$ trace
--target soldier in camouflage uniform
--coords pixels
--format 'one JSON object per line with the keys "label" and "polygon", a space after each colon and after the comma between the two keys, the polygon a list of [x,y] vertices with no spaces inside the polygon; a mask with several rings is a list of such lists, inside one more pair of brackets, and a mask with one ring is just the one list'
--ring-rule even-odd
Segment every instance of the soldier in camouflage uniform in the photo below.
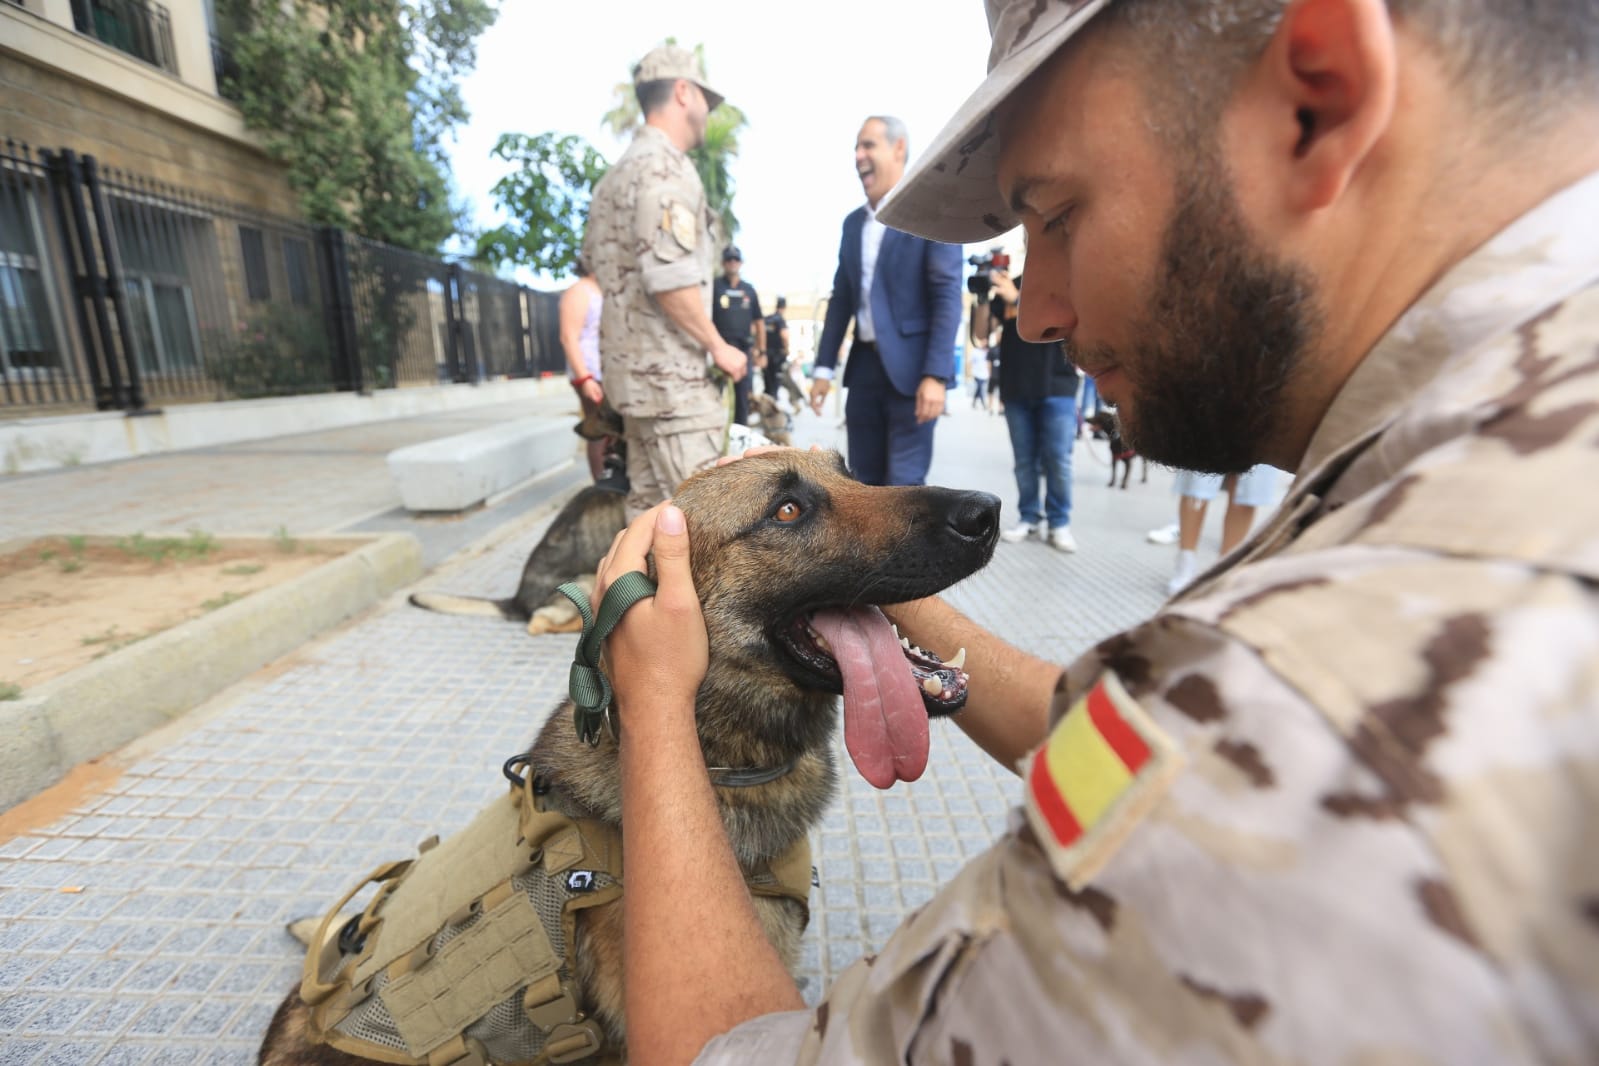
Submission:
{"label": "soldier in camouflage uniform", "polygon": [[703,185],[687,152],[702,143],[708,115],[723,98],[709,87],[698,59],[686,49],[668,43],[650,51],[634,70],[634,87],[645,121],[627,150],[597,185],[591,202],[583,253],[602,289],[601,344],[603,375],[611,404],[624,418],[631,516],[667,498],[687,475],[712,463],[721,453],[726,409],[707,374],[706,353],[735,382],[748,372],[747,356],[721,338],[710,319],[713,260],[719,242]]}
{"label": "soldier in camouflage uniform", "polygon": [[[1023,777],[1009,831],[807,1011],[771,979],[736,918],[738,883],[695,886],[702,921],[689,952],[629,940],[630,1034],[704,1063],[1502,1064],[1599,1062],[1599,14],[1591,0],[1293,0],[990,0],[991,76],[884,207],[884,221],[936,240],[977,242],[1020,221],[1030,237],[1023,334],[1066,341],[1151,458],[1226,473],[1262,460],[1298,473],[1278,516],[1145,623],[1101,643],[1063,671],[1010,647],[935,599],[889,611],[911,641],[944,653],[964,644],[972,680],[962,728]],[[611,639],[623,720],[677,718],[695,680],[693,600],[663,566],[658,613],[630,616]],[[661,842],[674,855],[630,872],[629,894],[664,892],[716,860],[709,834]],[[600,577],[684,551],[669,508],[654,527],[636,522]],[[623,784],[625,804],[687,802],[701,785],[687,772]],[[1207,373],[1218,396],[1191,389]]]}

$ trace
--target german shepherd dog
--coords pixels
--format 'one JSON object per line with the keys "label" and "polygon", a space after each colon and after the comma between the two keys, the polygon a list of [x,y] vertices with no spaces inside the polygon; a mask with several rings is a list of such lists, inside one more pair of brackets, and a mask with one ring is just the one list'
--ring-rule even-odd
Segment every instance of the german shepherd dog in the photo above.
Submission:
{"label": "german shepherd dog", "polygon": [[555,593],[560,584],[575,580],[592,593],[594,574],[617,533],[626,526],[625,490],[604,482],[587,486],[567,502],[526,560],[515,595],[501,600],[430,592],[414,592],[408,599],[413,605],[448,614],[485,616],[527,622],[529,634],[581,630],[581,618],[568,600]]}
{"label": "german shepherd dog", "polygon": [[[934,594],[985,566],[996,543],[1000,504],[991,494],[926,487],[866,487],[852,479],[838,454],[787,450],[748,458],[697,474],[682,484],[675,499],[688,518],[694,583],[700,595],[710,650],[707,674],[697,696],[698,730],[707,767],[788,768],[781,776],[753,786],[715,788],[734,854],[747,875],[786,851],[817,825],[837,789],[834,746],[836,698],[842,696],[846,747],[858,770],[879,789],[920,776],[927,762],[930,718],[953,714],[965,704],[968,680],[962,650],[947,662],[900,639],[878,607]],[[607,730],[593,748],[577,737],[567,702],[544,725],[527,756],[529,767],[563,813],[620,824],[621,802],[616,743]],[[600,1022],[611,1046],[624,1047],[621,908],[626,896],[579,912],[570,960],[583,1012]],[[307,1041],[308,1010],[296,991],[279,1007],[259,1056],[262,1066],[356,1066],[365,1061]],[[768,937],[793,971],[806,917],[794,899],[752,896]]]}

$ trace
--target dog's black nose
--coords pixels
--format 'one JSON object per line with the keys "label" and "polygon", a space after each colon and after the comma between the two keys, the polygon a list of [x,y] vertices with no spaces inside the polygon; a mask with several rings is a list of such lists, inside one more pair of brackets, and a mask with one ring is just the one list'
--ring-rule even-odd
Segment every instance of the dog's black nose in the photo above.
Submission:
{"label": "dog's black nose", "polygon": [[978,492],[963,492],[949,510],[948,525],[962,539],[980,543],[991,543],[997,536],[1001,501],[993,494]]}

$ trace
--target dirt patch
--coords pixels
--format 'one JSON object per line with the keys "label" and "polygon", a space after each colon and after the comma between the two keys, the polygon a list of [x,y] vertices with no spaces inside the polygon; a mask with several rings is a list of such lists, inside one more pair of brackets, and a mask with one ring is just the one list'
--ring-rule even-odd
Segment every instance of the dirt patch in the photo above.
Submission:
{"label": "dirt patch", "polygon": [[107,654],[311,570],[356,547],[358,542],[299,541],[288,537],[219,540],[200,532],[184,538],[111,538],[63,537],[34,540],[0,554],[0,614],[7,622],[0,630],[0,700],[17,698],[28,689]]}

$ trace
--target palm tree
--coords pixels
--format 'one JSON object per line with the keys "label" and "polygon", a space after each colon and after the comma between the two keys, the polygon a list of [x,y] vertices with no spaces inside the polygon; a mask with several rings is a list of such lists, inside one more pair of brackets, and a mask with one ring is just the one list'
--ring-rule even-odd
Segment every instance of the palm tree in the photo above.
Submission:
{"label": "palm tree", "polygon": [[[730,166],[739,154],[739,133],[748,126],[748,120],[740,109],[723,102],[709,115],[703,144],[689,153],[695,164],[705,188],[709,204],[720,219],[726,241],[732,242],[740,225],[732,207],[735,190]],[[630,137],[643,125],[643,117],[639,109],[631,80],[616,83],[613,89],[614,107],[604,115],[602,122],[615,137]],[[705,65],[703,44],[697,44],[693,50],[703,69]],[[675,44],[675,38],[668,38],[664,43]]]}

